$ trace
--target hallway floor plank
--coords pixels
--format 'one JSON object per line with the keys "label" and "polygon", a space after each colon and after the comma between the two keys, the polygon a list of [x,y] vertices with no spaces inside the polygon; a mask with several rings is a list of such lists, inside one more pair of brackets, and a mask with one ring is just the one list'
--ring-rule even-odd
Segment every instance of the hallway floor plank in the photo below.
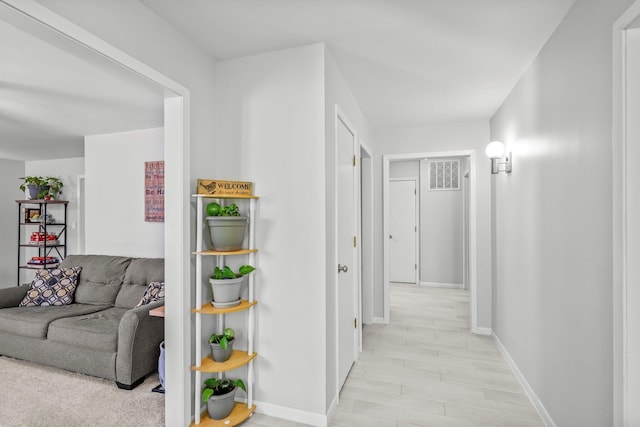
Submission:
{"label": "hallway floor plank", "polygon": [[[543,423],[499,352],[493,338],[474,335],[469,332],[469,306],[468,291],[458,289],[428,288],[414,285],[394,283],[391,288],[391,325],[366,325],[363,331],[363,351],[350,373],[340,395],[340,403],[329,427],[544,427]],[[242,426],[299,427],[303,425],[257,414]]]}

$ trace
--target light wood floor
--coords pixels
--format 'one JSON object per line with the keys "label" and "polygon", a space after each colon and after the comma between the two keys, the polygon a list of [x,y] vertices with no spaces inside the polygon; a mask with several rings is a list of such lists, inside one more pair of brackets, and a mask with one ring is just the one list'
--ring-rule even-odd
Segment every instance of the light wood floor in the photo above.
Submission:
{"label": "light wood floor", "polygon": [[[493,338],[472,335],[469,331],[468,291],[453,289],[427,288],[404,284],[391,284],[391,325],[366,325],[363,332],[363,352],[353,367],[341,392],[338,410],[330,423],[330,427],[450,427],[454,426],[545,427],[498,351]],[[299,427],[304,425],[256,414],[242,426]]]}

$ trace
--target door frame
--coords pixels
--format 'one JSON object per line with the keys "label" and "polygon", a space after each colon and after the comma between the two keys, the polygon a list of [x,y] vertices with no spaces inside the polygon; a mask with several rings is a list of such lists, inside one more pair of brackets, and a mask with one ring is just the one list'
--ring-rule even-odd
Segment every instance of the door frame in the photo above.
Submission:
{"label": "door frame", "polygon": [[[360,163],[360,158],[359,154],[360,148],[358,132],[355,127],[342,110],[336,103],[334,117],[334,218],[335,222],[334,233],[334,276],[335,290],[334,294],[335,314],[335,359],[336,367],[335,371],[336,389],[336,404],[339,404],[339,397],[342,386],[340,383],[340,362],[339,357],[340,353],[339,338],[339,307],[338,288],[339,280],[337,266],[339,262],[338,233],[339,208],[338,203],[338,187],[339,183],[338,170],[338,125],[340,120],[354,136],[354,145],[352,150],[356,158],[356,166]],[[357,326],[354,330],[354,361],[358,361],[360,346],[357,338],[361,336],[362,322],[358,308],[362,306],[361,293],[359,292],[361,276],[358,247],[357,243],[354,249],[354,257],[356,268],[354,275],[354,280],[355,302],[354,311],[357,321]],[[360,193],[356,186],[360,186],[360,181],[357,175],[358,167],[353,168],[354,180],[354,216],[353,220],[354,232],[354,236],[358,236],[358,231],[360,227],[360,223],[357,213],[357,207],[359,204],[356,197]]]}
{"label": "door frame", "polygon": [[[374,219],[374,182],[373,153],[363,139],[359,138],[359,149],[357,162],[358,166],[357,175],[360,183],[356,186],[359,211],[357,218],[359,225],[357,229],[359,246],[357,244],[358,256],[360,263],[360,292],[359,317],[364,324],[371,324],[373,320],[374,294],[373,284],[375,262],[374,257],[374,238],[375,234]],[[362,353],[362,326],[359,332],[359,349]],[[363,185],[366,181],[368,191],[363,191]],[[367,203],[363,206],[363,196],[366,196]],[[364,282],[365,276],[369,282]]]}
{"label": "door frame", "polygon": [[[630,406],[636,396],[631,396],[630,385],[629,365],[630,361],[637,363],[640,350],[629,345],[629,337],[639,332],[639,327],[628,322],[629,317],[638,317],[638,307],[628,299],[628,291],[631,285],[628,280],[629,261],[633,262],[640,254],[628,247],[627,237],[629,222],[638,221],[628,214],[629,204],[629,194],[638,190],[638,185],[628,178],[629,164],[633,165],[635,160],[627,157],[627,147],[630,142],[627,137],[627,76],[629,71],[626,64],[627,36],[626,32],[640,16],[640,0],[636,0],[612,26],[613,45],[612,54],[613,67],[612,114],[612,129],[613,241],[613,358],[613,425],[627,427],[631,421]],[[640,386],[634,383],[636,389]]]}
{"label": "door frame", "polygon": [[51,37],[50,43],[63,48],[73,49],[75,54],[88,56],[98,53],[105,60],[103,66],[118,66],[144,77],[165,89],[164,110],[165,205],[165,281],[175,285],[166,287],[165,339],[167,346],[165,371],[167,383],[173,384],[166,391],[166,400],[175,403],[165,406],[166,425],[186,425],[191,421],[191,376],[184,370],[190,363],[191,334],[189,309],[191,296],[190,288],[180,284],[190,282],[190,205],[189,201],[190,175],[190,90],[175,81],[36,2],[29,0],[0,0],[0,8],[6,6],[1,19],[7,16],[25,26],[25,30],[43,36]]}
{"label": "door frame", "polygon": [[[414,236],[415,264],[415,279],[413,283],[417,285],[420,283],[420,247],[419,243],[420,229],[420,181],[419,177],[398,177],[396,178],[390,178],[388,182],[409,181],[413,181],[415,184],[416,193],[415,202],[415,221],[416,231]],[[388,234],[385,234],[383,237],[386,241]]]}
{"label": "door frame", "polygon": [[[388,184],[389,180],[389,165],[391,161],[416,160],[425,158],[468,157],[469,161],[470,194],[469,213],[469,257],[468,261],[469,273],[470,313],[470,329],[473,334],[484,334],[478,327],[478,310],[477,279],[478,275],[477,252],[477,183],[476,150],[460,150],[456,151],[399,154],[383,155],[383,237],[389,235],[389,208],[388,204],[389,194]],[[389,270],[389,249],[388,240],[383,238],[383,258],[384,316],[383,320],[385,324],[390,324],[390,293]]]}

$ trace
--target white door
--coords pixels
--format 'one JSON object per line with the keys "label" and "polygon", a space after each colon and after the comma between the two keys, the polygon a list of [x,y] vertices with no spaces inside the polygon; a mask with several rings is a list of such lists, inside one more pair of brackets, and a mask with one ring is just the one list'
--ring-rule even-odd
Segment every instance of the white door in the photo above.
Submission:
{"label": "white door", "polygon": [[390,215],[389,228],[389,281],[396,282],[416,283],[417,264],[416,257],[416,240],[417,236],[416,205],[417,196],[415,180],[398,180],[389,182],[389,211]]}
{"label": "white door", "polygon": [[338,388],[341,388],[355,360],[357,344],[357,329],[356,325],[357,313],[356,309],[357,275],[356,252],[354,239],[356,235],[355,206],[355,170],[354,162],[356,135],[343,121],[337,118],[337,137],[338,213],[338,239],[337,243],[338,255],[338,279],[337,286],[338,308]]}

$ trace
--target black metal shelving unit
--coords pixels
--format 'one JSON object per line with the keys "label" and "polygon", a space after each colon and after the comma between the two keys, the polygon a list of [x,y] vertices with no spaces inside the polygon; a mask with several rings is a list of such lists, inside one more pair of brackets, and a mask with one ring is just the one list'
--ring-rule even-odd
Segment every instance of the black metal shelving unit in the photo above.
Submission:
{"label": "black metal shelving unit", "polygon": [[[60,261],[66,257],[67,253],[67,207],[69,202],[64,200],[45,200],[16,200],[18,208],[18,233],[17,284],[20,285],[20,271],[24,269],[38,269],[38,266],[28,265],[27,252],[29,251],[22,248],[36,249],[39,257],[53,256],[57,255]],[[47,223],[47,214],[51,213],[48,208],[54,206],[63,206],[64,220],[61,221],[57,219],[53,222]],[[29,228],[44,233],[44,238],[43,242],[31,243],[23,236],[27,236]],[[39,221],[31,221],[25,213],[25,209],[35,209],[39,210]],[[49,245],[46,238],[49,233],[55,233],[57,243]],[[58,265],[46,264],[41,268],[51,268]]]}

